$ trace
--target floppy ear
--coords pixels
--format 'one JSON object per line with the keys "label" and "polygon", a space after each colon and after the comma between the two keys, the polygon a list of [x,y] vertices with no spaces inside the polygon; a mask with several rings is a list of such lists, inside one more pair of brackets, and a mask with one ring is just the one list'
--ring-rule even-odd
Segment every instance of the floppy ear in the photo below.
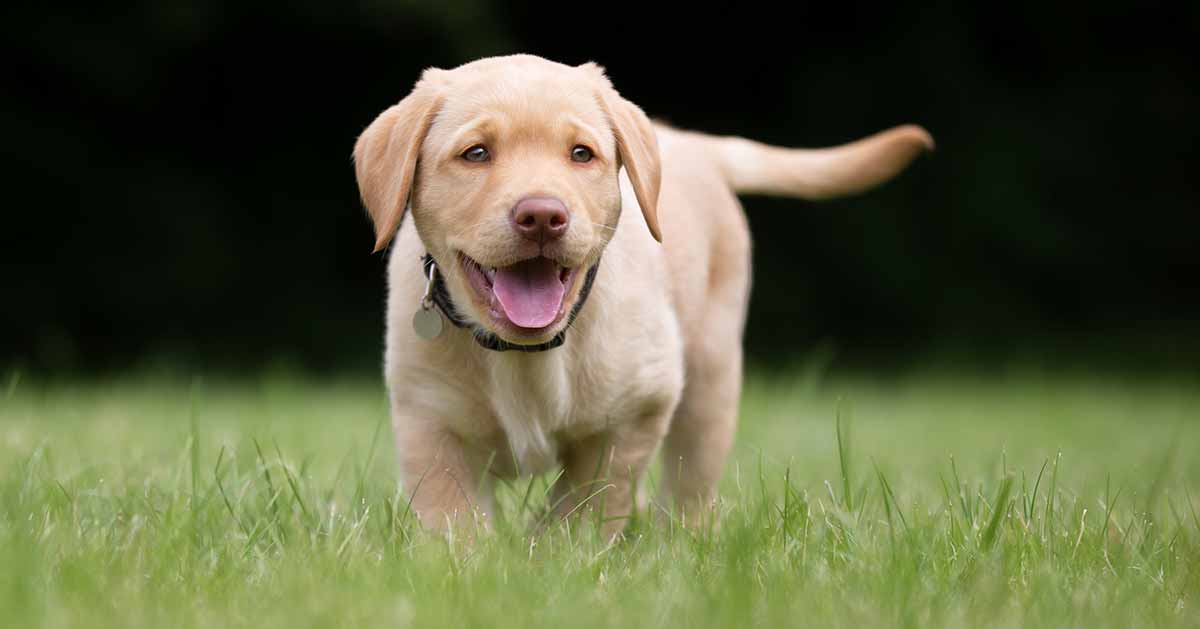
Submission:
{"label": "floppy ear", "polygon": [[661,244],[662,236],[657,216],[657,205],[661,181],[661,160],[655,132],[652,123],[641,109],[621,96],[611,87],[601,91],[600,101],[613,128],[620,161],[627,171],[646,222],[653,237]]}
{"label": "floppy ear", "polygon": [[354,159],[357,180],[362,200],[374,224],[376,239],[374,251],[378,252],[386,247],[397,231],[409,200],[420,149],[440,103],[433,90],[423,78],[406,98],[381,113],[358,138],[354,148]]}

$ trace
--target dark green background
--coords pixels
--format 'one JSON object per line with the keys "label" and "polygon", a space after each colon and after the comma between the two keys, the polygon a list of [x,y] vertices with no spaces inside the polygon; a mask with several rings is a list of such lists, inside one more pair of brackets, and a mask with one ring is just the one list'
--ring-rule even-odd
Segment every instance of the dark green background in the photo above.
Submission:
{"label": "dark green background", "polygon": [[756,243],[756,275],[748,342],[755,361],[783,361],[830,351],[848,363],[897,364],[941,351],[979,361],[1026,352],[1054,357],[1102,355],[1113,364],[1189,360],[1197,346],[1199,217],[1197,186],[1200,100],[1196,49],[1200,4],[940,3],[915,8],[829,2],[775,10],[742,3],[650,15],[650,3],[528,6],[466,1],[376,2],[146,2],[105,9],[34,3],[3,9],[4,93],[0,124],[5,175],[0,365],[63,371],[124,368],[161,360],[249,368],[283,362],[307,367],[378,366],[382,330],[383,258],[370,255],[372,232],[359,204],[349,155],[356,135],[380,111],[404,96],[424,66],[450,67],[483,55],[528,51],[569,63],[599,61],[625,96],[675,125],[799,146],[840,143],[901,122],[923,123],[938,140],[938,150],[888,186],[863,197],[820,204],[788,200],[746,199]]}

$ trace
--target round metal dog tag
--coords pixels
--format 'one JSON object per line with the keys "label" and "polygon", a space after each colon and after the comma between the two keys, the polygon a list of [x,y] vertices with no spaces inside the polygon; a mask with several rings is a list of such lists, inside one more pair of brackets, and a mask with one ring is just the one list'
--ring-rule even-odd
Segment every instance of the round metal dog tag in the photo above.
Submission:
{"label": "round metal dog tag", "polygon": [[427,340],[431,340],[439,336],[443,328],[443,323],[442,318],[439,312],[432,308],[420,308],[415,313],[412,321],[413,329],[420,338]]}

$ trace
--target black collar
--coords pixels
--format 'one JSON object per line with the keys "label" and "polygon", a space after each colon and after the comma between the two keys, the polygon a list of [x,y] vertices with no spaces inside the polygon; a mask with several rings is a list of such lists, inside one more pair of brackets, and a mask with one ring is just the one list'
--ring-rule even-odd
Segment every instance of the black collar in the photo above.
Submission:
{"label": "black collar", "polygon": [[566,332],[589,297],[599,266],[599,260],[587,271],[580,294],[570,313],[567,325],[553,338],[545,343],[534,345],[523,345],[507,342],[488,331],[467,321],[458,312],[451,300],[440,269],[436,268],[432,256],[427,253],[422,257],[422,265],[427,278],[433,265],[431,299],[455,327],[466,329],[471,332],[473,337],[480,346],[493,351],[506,351],[541,352],[559,347],[564,343]]}

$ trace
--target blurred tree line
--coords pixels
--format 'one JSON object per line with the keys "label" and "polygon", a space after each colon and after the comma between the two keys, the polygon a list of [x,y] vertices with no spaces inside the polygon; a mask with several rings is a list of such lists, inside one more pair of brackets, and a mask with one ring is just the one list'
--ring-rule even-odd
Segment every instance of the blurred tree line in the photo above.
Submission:
{"label": "blurred tree line", "polygon": [[1197,176],[1200,98],[1195,43],[1200,32],[1200,4],[1096,3],[1085,10],[1062,3],[929,3],[917,8],[863,3],[813,3],[775,14],[737,4],[652,16],[644,5],[619,5],[572,9],[468,0],[440,2],[360,0],[347,2],[136,2],[117,7],[26,4],[4,8],[5,104],[0,113],[6,186],[0,364],[55,370],[122,368],[156,355],[236,367],[289,361],[310,367],[378,365],[381,344],[384,258],[370,255],[372,233],[358,200],[349,154],[356,135],[377,113],[403,96],[425,66],[450,67],[481,56],[526,51],[569,63],[594,60],[606,66],[618,89],[650,113],[679,126],[797,146],[835,145],[904,121],[922,123],[935,135],[939,148],[890,185],[865,196],[821,204],[758,198],[744,200],[756,239],[754,295],[748,337],[752,358],[785,361],[828,347],[851,360],[885,362],[942,348],[979,356],[1040,345],[1088,348],[1101,339],[1124,339],[1172,357],[1197,346],[1199,325]]}

